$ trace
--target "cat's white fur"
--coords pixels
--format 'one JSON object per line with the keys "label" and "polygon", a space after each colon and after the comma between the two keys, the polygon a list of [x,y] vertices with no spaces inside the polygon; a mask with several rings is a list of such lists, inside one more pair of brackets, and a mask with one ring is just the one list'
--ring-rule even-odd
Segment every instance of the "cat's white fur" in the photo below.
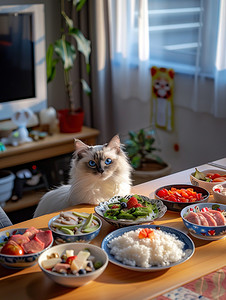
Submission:
{"label": "cat's white fur", "polygon": [[[75,138],[75,148],[74,157],[71,162],[70,180],[68,185],[63,185],[46,193],[41,199],[34,213],[34,217],[61,210],[81,203],[97,205],[101,202],[106,201],[115,195],[125,195],[130,193],[131,185],[131,167],[124,152],[122,150],[120,146],[120,139],[116,134],[107,145],[98,145],[90,147],[79,140]],[[110,157],[114,163],[112,163],[110,171],[99,172],[93,173],[87,166],[89,160],[93,160],[91,153],[88,149],[93,149],[100,152],[104,148],[105,159],[106,158]],[[104,170],[104,161],[101,161],[103,165],[99,166]]]}

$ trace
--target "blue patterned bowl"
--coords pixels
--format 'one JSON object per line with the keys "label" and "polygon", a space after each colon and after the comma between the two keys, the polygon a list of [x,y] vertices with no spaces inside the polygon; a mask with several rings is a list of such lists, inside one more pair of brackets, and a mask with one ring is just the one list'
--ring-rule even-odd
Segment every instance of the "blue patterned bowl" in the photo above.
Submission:
{"label": "blue patterned bowl", "polygon": [[180,214],[185,226],[186,226],[189,231],[190,234],[195,237],[200,239],[207,240],[215,240],[223,238],[226,236],[226,224],[221,226],[207,226],[197,225],[188,221],[184,218],[187,213],[192,209],[196,212],[197,207],[199,211],[203,208],[208,207],[206,208],[213,209],[219,209],[225,212],[226,212],[226,205],[221,204],[217,203],[201,203],[199,204],[195,204],[188,206],[183,209],[182,210]]}
{"label": "blue patterned bowl", "polygon": [[[49,229],[51,230],[56,244],[67,243],[72,243],[76,242],[81,243],[88,243],[92,241],[99,233],[102,226],[102,221],[96,216],[94,216],[94,219],[98,221],[99,225],[98,229],[90,233],[80,233],[73,235],[67,234],[56,230],[52,227],[52,223],[61,215],[57,215],[51,219],[50,220],[48,224]],[[89,215],[88,212],[87,215]]]}
{"label": "blue patterned bowl", "polygon": [[[42,252],[43,252],[51,247],[53,243],[53,238],[52,241],[48,247],[41,251],[36,253],[22,255],[20,256],[12,255],[8,255],[0,253],[0,264],[5,267],[15,269],[20,269],[29,267],[36,264],[38,261],[38,259]],[[2,246],[8,239],[11,235],[16,234],[23,234],[26,230],[28,228],[20,228],[18,229],[10,229],[0,232],[0,246]]]}

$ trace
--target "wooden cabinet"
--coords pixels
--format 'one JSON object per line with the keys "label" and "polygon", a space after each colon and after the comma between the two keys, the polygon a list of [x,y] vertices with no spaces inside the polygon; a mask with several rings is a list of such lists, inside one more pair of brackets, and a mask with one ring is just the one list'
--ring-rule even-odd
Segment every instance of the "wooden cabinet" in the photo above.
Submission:
{"label": "wooden cabinet", "polygon": [[[11,146],[7,146],[7,150],[4,152],[0,152],[0,168],[4,169],[24,164],[41,160],[55,157],[66,154],[72,153],[74,150],[74,138],[77,138],[89,145],[96,145],[96,140],[99,134],[99,131],[93,128],[83,127],[81,132],[75,133],[58,133],[35,142],[27,143],[20,145],[16,147]],[[40,199],[43,193],[40,191],[26,193],[20,200],[15,202],[10,200],[6,202],[4,209],[6,212],[10,212],[25,208],[31,206],[36,205]]]}

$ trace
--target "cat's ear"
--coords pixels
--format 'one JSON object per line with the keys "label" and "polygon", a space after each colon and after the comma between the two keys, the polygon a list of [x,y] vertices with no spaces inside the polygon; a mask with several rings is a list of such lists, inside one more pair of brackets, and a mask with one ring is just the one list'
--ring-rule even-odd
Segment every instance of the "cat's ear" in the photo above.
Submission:
{"label": "cat's ear", "polygon": [[116,150],[118,154],[120,151],[120,139],[118,135],[115,135],[110,141],[107,145],[106,147],[117,149]]}
{"label": "cat's ear", "polygon": [[74,139],[75,155],[81,155],[83,151],[84,152],[90,147],[84,143],[80,140],[78,139]]}

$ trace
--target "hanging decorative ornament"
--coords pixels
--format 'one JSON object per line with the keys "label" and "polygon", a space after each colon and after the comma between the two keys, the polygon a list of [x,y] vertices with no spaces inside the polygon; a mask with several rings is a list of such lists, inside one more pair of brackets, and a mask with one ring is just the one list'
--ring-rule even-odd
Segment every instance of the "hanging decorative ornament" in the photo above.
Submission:
{"label": "hanging decorative ornament", "polygon": [[156,127],[161,128],[168,131],[173,131],[173,100],[174,78],[174,69],[159,68],[154,65],[151,69],[152,81],[151,105],[151,123],[155,124]]}

